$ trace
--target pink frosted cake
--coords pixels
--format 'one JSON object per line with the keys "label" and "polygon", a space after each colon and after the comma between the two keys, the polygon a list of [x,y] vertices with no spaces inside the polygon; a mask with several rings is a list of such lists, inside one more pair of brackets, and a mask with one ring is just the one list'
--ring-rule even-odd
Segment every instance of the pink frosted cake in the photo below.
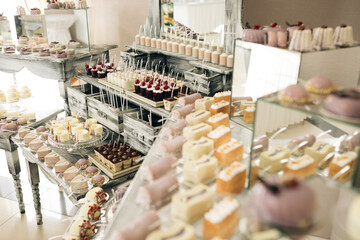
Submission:
{"label": "pink frosted cake", "polygon": [[278,100],[284,103],[288,103],[293,104],[291,103],[300,104],[305,104],[309,101],[309,97],[308,93],[304,87],[298,84],[294,84],[287,87],[278,93]]}
{"label": "pink frosted cake", "polygon": [[254,187],[251,194],[252,209],[254,214],[259,220],[281,226],[285,227],[300,228],[306,228],[312,223],[315,206],[315,196],[312,190],[304,182],[291,177],[277,176],[273,175],[265,180],[261,179]]}
{"label": "pink frosted cake", "polygon": [[307,81],[305,86],[306,90],[310,93],[317,94],[329,94],[337,90],[337,87],[329,78],[325,77],[321,77],[317,76],[312,78],[311,78]]}
{"label": "pink frosted cake", "polygon": [[325,101],[324,104],[325,109],[337,115],[348,117],[356,118],[360,118],[360,92],[359,92],[354,89],[345,89],[347,90],[337,91],[328,96]]}
{"label": "pink frosted cake", "polygon": [[284,29],[279,26],[278,26],[276,22],[272,23],[271,22],[270,26],[265,27],[263,30],[267,32],[266,33],[265,44],[274,47],[286,47],[287,43],[287,35],[285,29]]}
{"label": "pink frosted cake", "polygon": [[242,40],[244,41],[256,43],[262,44],[264,43],[265,35],[266,32],[265,31],[260,29],[261,26],[259,25],[254,25],[254,27],[252,30],[248,23],[246,23],[247,29],[244,29]]}

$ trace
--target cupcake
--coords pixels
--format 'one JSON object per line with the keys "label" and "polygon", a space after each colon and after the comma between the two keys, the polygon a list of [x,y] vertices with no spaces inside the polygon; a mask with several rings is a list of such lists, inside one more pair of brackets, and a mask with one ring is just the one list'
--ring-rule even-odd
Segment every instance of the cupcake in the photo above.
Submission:
{"label": "cupcake", "polygon": [[76,167],[80,169],[85,169],[89,166],[91,165],[89,161],[86,159],[79,159],[75,164]]}
{"label": "cupcake", "polygon": [[97,70],[96,66],[92,66],[91,71],[91,75],[93,78],[97,78],[98,76],[97,72],[99,71]]}
{"label": "cupcake", "polygon": [[135,93],[139,94],[140,92],[140,88],[141,84],[139,79],[138,78],[135,82],[134,87],[135,89]]}
{"label": "cupcake", "polygon": [[153,100],[157,102],[162,101],[163,101],[163,89],[162,91],[160,85],[158,85],[154,88],[153,95]]}
{"label": "cupcake", "polygon": [[147,82],[143,81],[140,86],[140,92],[141,96],[144,96],[145,98],[146,94],[146,90],[147,88],[146,83]]}
{"label": "cupcake", "polygon": [[153,98],[153,91],[154,91],[151,83],[149,82],[146,89],[146,98],[151,99]]}
{"label": "cupcake", "polygon": [[327,95],[337,90],[337,86],[328,78],[324,77],[313,77],[307,81],[305,87],[308,92],[315,94],[320,94]]}
{"label": "cupcake", "polygon": [[87,75],[91,75],[91,69],[89,65],[87,64],[85,64],[85,70],[87,74]]}
{"label": "cupcake", "polygon": [[294,84],[287,87],[278,93],[278,98],[282,103],[293,104],[293,103],[298,104],[305,104],[309,102],[309,95],[305,88],[302,86],[298,84]]}
{"label": "cupcake", "polygon": [[165,99],[166,98],[170,98],[171,96],[171,90],[169,86],[167,85],[165,85],[161,88],[163,88],[163,98]]}
{"label": "cupcake", "polygon": [[84,174],[88,177],[92,177],[98,174],[100,171],[97,167],[91,166],[90,166],[86,168],[84,172]]}
{"label": "cupcake", "polygon": [[105,78],[106,76],[106,71],[103,70],[103,68],[98,68],[97,74],[98,76],[98,78]]}

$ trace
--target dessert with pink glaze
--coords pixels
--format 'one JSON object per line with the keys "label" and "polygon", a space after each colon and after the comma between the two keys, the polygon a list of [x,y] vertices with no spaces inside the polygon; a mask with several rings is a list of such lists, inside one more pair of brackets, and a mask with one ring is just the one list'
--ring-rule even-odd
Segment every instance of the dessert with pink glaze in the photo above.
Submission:
{"label": "dessert with pink glaze", "polygon": [[24,47],[26,48],[21,48],[20,51],[20,55],[27,55],[32,54],[32,50],[29,48]]}
{"label": "dessert with pink glaze", "polygon": [[291,103],[300,104],[305,104],[309,102],[309,95],[305,88],[302,86],[298,84],[294,84],[287,87],[278,93],[278,98],[282,103],[286,103],[293,104]]}
{"label": "dessert with pink glaze", "polygon": [[247,29],[244,29],[242,40],[244,41],[256,43],[262,44],[264,43],[265,35],[266,31],[260,29],[261,26],[259,25],[254,25],[254,26],[253,30],[247,22],[246,25]]}
{"label": "dessert with pink glaze", "polygon": [[286,176],[274,176],[276,175],[263,179],[259,178],[260,181],[254,186],[251,195],[252,209],[255,216],[262,221],[284,227],[298,228],[302,229],[307,227],[312,224],[314,212],[316,207],[315,196],[310,187],[305,184],[304,182],[292,177]]}
{"label": "dessert with pink glaze", "polygon": [[325,109],[334,114],[346,117],[356,118],[360,118],[360,92],[355,90],[356,89],[347,89],[345,90],[337,91],[328,96],[325,101],[324,104]]}
{"label": "dessert with pink glaze", "polygon": [[276,22],[274,22],[270,24],[271,25],[266,27],[262,30],[266,31],[266,45],[268,45],[274,47],[286,47],[287,43],[287,36],[285,30],[279,26],[278,26]]}
{"label": "dessert with pink glaze", "polygon": [[43,49],[39,51],[39,56],[50,56],[50,50],[48,49]]}
{"label": "dessert with pink glaze", "polygon": [[317,94],[325,94],[323,95],[329,94],[337,90],[337,86],[329,79],[330,78],[317,76],[312,78],[311,78],[306,82],[305,86],[306,90],[310,93]]}
{"label": "dessert with pink glaze", "polygon": [[66,52],[64,51],[57,51],[56,53],[56,57],[59,58],[66,58],[67,56]]}

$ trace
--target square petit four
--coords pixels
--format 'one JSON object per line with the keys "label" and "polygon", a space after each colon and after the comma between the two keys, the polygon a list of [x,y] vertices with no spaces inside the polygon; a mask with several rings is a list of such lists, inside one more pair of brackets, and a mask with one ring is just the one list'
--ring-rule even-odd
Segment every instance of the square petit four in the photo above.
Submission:
{"label": "square petit four", "polygon": [[216,181],[216,191],[219,193],[239,194],[245,187],[245,183],[247,174],[246,168],[244,164],[237,162],[233,162],[230,166],[222,170],[219,174]]}
{"label": "square petit four", "polygon": [[75,135],[75,141],[78,142],[85,142],[90,140],[90,136],[89,131],[84,129],[85,130],[82,130],[78,131]]}
{"label": "square petit four", "polygon": [[223,113],[221,112],[219,113],[214,115],[207,120],[206,123],[207,124],[211,126],[213,130],[217,128],[222,125],[229,127],[229,115],[227,113]]}
{"label": "square petit four", "polygon": [[217,148],[224,144],[225,144],[231,140],[231,129],[228,127],[222,125],[209,133],[207,136],[210,139],[214,141],[214,147]]}
{"label": "square petit four", "polygon": [[348,152],[338,156],[330,163],[329,168],[329,176],[333,177],[336,175],[343,169],[347,166],[349,166],[349,171],[347,171],[341,174],[337,179],[342,182],[345,182],[350,180],[354,166],[354,164],[357,158],[357,154],[354,152]]}
{"label": "square petit four", "polygon": [[263,169],[265,169],[270,173],[275,173],[282,170],[283,164],[281,161],[290,157],[290,150],[281,146],[275,146],[270,149],[260,154],[260,162],[259,167]]}
{"label": "square petit four", "polygon": [[290,174],[295,176],[299,178],[305,178],[312,175],[316,172],[316,163],[314,159],[308,155],[305,155],[297,159],[289,161],[286,165],[285,165],[283,170],[285,174]]}
{"label": "square petit four", "polygon": [[312,157],[316,162],[317,163],[321,162],[328,154],[333,152],[335,151],[335,147],[332,145],[325,142],[317,141],[319,142],[315,142],[313,146],[305,148],[305,154],[306,154]]}
{"label": "square petit four", "polygon": [[194,184],[196,184],[201,183],[206,184],[215,179],[216,177],[216,169],[218,165],[217,159],[215,157],[211,157],[207,155],[203,155],[200,159],[192,161],[186,161],[183,166],[183,176],[184,182],[188,182]]}
{"label": "square petit four", "polygon": [[229,165],[234,162],[237,161],[241,161],[243,158],[243,145],[240,141],[233,140],[220,146],[215,152],[215,157],[217,158],[219,165]]}
{"label": "square petit four", "polygon": [[193,126],[200,123],[204,123],[204,122],[211,117],[210,112],[203,110],[199,110],[193,113],[188,114],[185,118],[189,126]]}
{"label": "square petit four", "polygon": [[210,239],[216,237],[225,238],[223,239],[228,239],[232,237],[236,231],[239,221],[240,217],[238,212],[240,207],[238,202],[233,197],[227,197],[220,202],[216,204],[210,211],[205,214],[203,221],[203,239]]}
{"label": "square petit four", "polygon": [[199,184],[185,192],[180,192],[176,194],[172,197],[171,208],[171,212],[173,217],[181,220],[187,223],[192,223],[202,217],[208,210],[212,208],[213,204],[213,193],[211,189],[203,184]]}
{"label": "square petit four", "polygon": [[85,128],[89,129],[91,125],[96,124],[97,124],[97,120],[95,119],[87,119],[85,123]]}
{"label": "square petit four", "polygon": [[201,138],[202,137],[206,137],[212,130],[211,126],[208,125],[204,123],[199,123],[199,124],[192,126],[185,127],[183,130],[183,136],[188,140],[197,140]]}
{"label": "square petit four", "polygon": [[225,101],[230,102],[231,98],[231,91],[222,91],[224,92],[219,92],[214,95],[214,99],[215,103],[222,101]]}
{"label": "square petit four", "polygon": [[215,103],[211,106],[209,110],[211,114],[211,116],[216,115],[214,114],[220,113],[220,112],[229,114],[230,112],[230,103],[225,101],[222,101]]}
{"label": "square petit four", "polygon": [[157,240],[161,239],[182,240],[195,240],[196,238],[195,234],[195,230],[193,226],[186,224],[183,223],[179,221],[177,221],[169,227],[168,228],[154,231],[147,236],[146,240]]}
{"label": "square petit four", "polygon": [[194,141],[188,141],[184,143],[182,153],[183,159],[187,161],[188,160],[196,160],[200,158],[204,155],[207,155],[211,153],[214,149],[214,144],[213,140],[203,137],[198,140]]}
{"label": "square petit four", "polygon": [[62,131],[57,131],[54,135],[54,140],[60,142],[64,142],[69,141],[70,137],[69,138],[69,133],[65,130],[60,130]]}
{"label": "square petit four", "polygon": [[100,124],[94,124],[90,126],[89,131],[89,132],[91,135],[100,136],[103,134],[103,126]]}
{"label": "square petit four", "polygon": [[79,123],[75,123],[77,124],[71,125],[69,130],[70,130],[72,135],[74,135],[79,131],[83,130],[84,129],[83,124]]}
{"label": "square petit four", "polygon": [[202,110],[209,111],[210,108],[213,103],[214,105],[214,98],[210,97],[203,97],[205,98],[197,99],[195,102],[195,111]]}

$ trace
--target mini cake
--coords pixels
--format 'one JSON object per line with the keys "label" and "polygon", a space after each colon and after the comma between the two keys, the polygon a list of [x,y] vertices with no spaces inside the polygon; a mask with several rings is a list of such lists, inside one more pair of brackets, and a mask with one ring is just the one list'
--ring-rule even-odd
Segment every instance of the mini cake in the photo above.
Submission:
{"label": "mini cake", "polygon": [[7,97],[6,95],[7,102],[15,102],[19,101],[20,97],[20,95],[18,91],[14,85],[10,87],[7,92]]}
{"label": "mini cake", "polygon": [[78,220],[74,221],[69,230],[70,234],[79,238],[80,239],[89,239],[95,234],[97,227],[95,224],[91,224],[87,219],[81,218]]}
{"label": "mini cake", "polygon": [[20,117],[17,121],[18,125],[22,126],[20,125],[26,125],[28,123],[27,119],[21,117],[21,119]]}
{"label": "mini cake", "polygon": [[20,48],[20,52],[19,50],[20,55],[28,55],[32,54],[32,50],[29,48],[24,47]]}
{"label": "mini cake", "polygon": [[[355,132],[346,136],[341,140],[340,145],[340,152],[354,151],[360,144],[360,133],[359,131],[355,131]],[[20,130],[18,131],[19,135],[20,135]]]}
{"label": "mini cake", "polygon": [[311,30],[307,29],[304,28],[306,27],[300,27],[299,29],[294,31],[294,33],[289,45],[289,50],[303,52],[310,51],[311,49],[311,43],[312,35]]}
{"label": "mini cake", "polygon": [[24,138],[24,144],[27,145],[33,140],[37,138],[37,135],[34,133],[31,133],[27,134]]}
{"label": "mini cake", "polygon": [[227,166],[231,164],[236,161],[241,161],[243,158],[243,145],[241,142],[234,140],[222,145],[218,148],[217,148],[215,152],[215,156],[218,161],[219,165],[223,165]]}
{"label": "mini cake", "polygon": [[221,113],[218,113],[209,118],[206,122],[206,124],[210,125],[212,128],[214,130],[220,126],[223,125],[227,127],[228,127],[230,126],[229,121],[229,114],[220,112]]}
{"label": "mini cake", "polygon": [[96,186],[100,186],[104,184],[106,179],[105,178],[103,175],[96,175],[92,177],[90,181],[92,185]]}
{"label": "mini cake", "polygon": [[199,124],[192,126],[185,127],[183,130],[183,136],[188,140],[198,140],[202,137],[206,137],[212,130],[211,126],[208,125],[204,123],[199,123]]}
{"label": "mini cake", "polygon": [[253,107],[250,107],[246,108],[243,112],[243,118],[244,122],[248,124],[252,124],[254,120],[255,108]]}
{"label": "mini cake", "polygon": [[325,142],[319,141],[314,143],[313,146],[305,148],[305,154],[306,154],[312,157],[316,162],[317,163],[321,162],[328,154],[333,152],[335,151],[335,147],[334,146],[327,143]]}
{"label": "mini cake", "polygon": [[289,24],[287,21],[286,23],[288,26],[287,30],[289,37],[289,41],[291,41],[295,31],[298,30],[299,30],[300,27],[304,27],[306,28],[303,23],[304,22],[298,21],[294,24]]}
{"label": "mini cake", "polygon": [[[87,191],[88,191],[88,182],[87,178],[81,175],[77,175],[71,180],[70,185],[72,192],[77,193],[83,193]],[[87,200],[90,201],[92,200]]]}
{"label": "mini cake", "polygon": [[100,136],[103,134],[103,126],[100,124],[94,124],[90,127],[89,131],[91,135]]}
{"label": "mini cake", "polygon": [[185,192],[180,192],[176,194],[172,197],[171,208],[171,212],[173,217],[180,219],[186,223],[192,223],[202,217],[204,213],[206,213],[213,205],[213,194],[210,188],[202,184],[199,184],[194,187],[190,189]]}
{"label": "mini cake", "polygon": [[82,170],[86,169],[87,167],[91,165],[91,163],[86,159],[79,159],[75,164],[76,167]]}
{"label": "mini cake", "polygon": [[3,48],[4,53],[6,53],[10,54],[15,53],[15,48],[12,46],[7,46]]}
{"label": "mini cake", "polygon": [[25,136],[30,133],[30,130],[26,128],[21,128],[18,130],[18,134],[21,139],[24,139]]}
{"label": "mini cake", "polygon": [[35,139],[33,140],[29,143],[29,147],[30,151],[35,152],[37,152],[38,149],[43,146],[43,142],[39,139]]}
{"label": "mini cake", "polygon": [[65,51],[59,50],[55,52],[57,53],[55,54],[56,58],[67,58],[67,55]]}
{"label": "mini cake", "polygon": [[222,101],[230,102],[231,98],[231,91],[225,91],[223,92],[219,92],[214,95],[214,102],[216,103]]}
{"label": "mini cake", "polygon": [[66,48],[68,49],[65,49],[65,53],[68,55],[74,55],[75,53],[75,49],[70,48]]}
{"label": "mini cake", "polygon": [[83,125],[82,123],[73,123],[69,126],[69,130],[70,130],[72,135],[76,135],[76,133],[82,130],[84,130]]}
{"label": "mini cake", "polygon": [[92,222],[99,220],[101,215],[101,207],[97,204],[93,202],[87,202],[80,208],[79,213],[80,217],[87,219]]}
{"label": "mini cake", "polygon": [[220,113],[220,112],[229,114],[230,112],[230,103],[225,101],[221,101],[219,102],[218,102],[212,105],[211,106],[209,110],[211,114],[211,116],[216,115],[214,114]]}
{"label": "mini cake", "polygon": [[203,123],[211,116],[210,112],[203,110],[199,110],[193,113],[188,114],[185,118],[189,126],[193,126],[199,124],[199,123]]}
{"label": "mini cake", "polygon": [[330,164],[329,167],[329,177],[333,177],[338,174],[341,170],[347,166],[350,168],[349,171],[347,171],[338,176],[337,180],[344,182],[349,181],[351,178],[355,162],[357,158],[357,154],[354,152],[348,152],[336,157],[335,158]]}
{"label": "mini cake", "polygon": [[201,110],[208,111],[209,111],[209,110],[211,106],[214,102],[214,98],[210,97],[203,97],[205,98],[197,99],[195,102],[195,111]]}
{"label": "mini cake", "polygon": [[307,155],[305,155],[297,159],[289,161],[284,167],[283,172],[284,170],[284,174],[290,174],[298,178],[305,178],[314,174],[315,174],[316,170],[316,163],[313,158]]}
{"label": "mini cake", "polygon": [[78,142],[85,142],[90,140],[90,136],[89,131],[85,130],[81,130],[77,132],[76,131],[75,137],[75,141]]}
{"label": "mini cake", "polygon": [[61,131],[56,131],[56,133],[54,135],[54,140],[60,142],[66,142],[70,140],[69,133],[65,130],[59,130]]}
{"label": "mini cake", "polygon": [[210,154],[214,149],[214,142],[210,139],[203,137],[196,141],[188,141],[183,144],[183,148],[182,155],[184,160],[195,160],[200,158],[204,155]]}
{"label": "mini cake", "polygon": [[220,237],[226,239],[228,239],[232,237],[236,231],[238,226],[240,217],[238,212],[240,207],[238,203],[235,199],[231,197],[227,197],[220,202],[216,204],[211,210],[204,215],[203,224],[203,239],[209,239],[215,237]]}
{"label": "mini cake", "polygon": [[253,101],[245,100],[241,100],[240,103],[240,110],[243,111],[247,108],[254,107],[255,107],[255,102]]}
{"label": "mini cake", "polygon": [[220,172],[217,178],[216,183],[216,192],[220,193],[237,194],[241,192],[245,187],[245,184],[247,172],[245,165],[241,163],[237,162],[233,162],[229,167],[227,167]]}
{"label": "mini cake", "polygon": [[86,168],[84,172],[84,174],[88,177],[92,177],[98,174],[100,171],[97,167],[91,166],[90,166]]}
{"label": "mini cake", "polygon": [[24,118],[29,121],[33,121],[36,120],[36,114],[34,113],[22,113],[21,116],[21,118]]}
{"label": "mini cake", "polygon": [[81,43],[77,41],[73,40],[70,40],[68,44],[68,46],[70,49],[74,49],[79,48],[81,47]]}
{"label": "mini cake", "polygon": [[99,187],[95,187],[88,192],[85,197],[87,201],[94,202],[98,204],[102,204],[106,202],[108,200],[106,200],[108,195],[104,191],[103,189]]}
{"label": "mini cake", "polygon": [[50,56],[50,49],[41,49],[39,52],[39,56],[45,57],[46,56]]}
{"label": "mini cake", "polygon": [[201,183],[206,184],[215,179],[216,177],[216,169],[218,165],[217,163],[217,159],[213,157],[211,157],[207,155],[203,155],[200,159],[192,161],[186,161],[183,166],[183,176],[184,182],[188,182],[192,184],[196,184]]}
{"label": "mini cake", "polygon": [[165,229],[153,231],[152,233],[147,236],[146,240],[172,239],[173,240],[194,240],[196,239],[195,230],[193,226],[185,224],[179,221],[177,221],[169,227]]}
{"label": "mini cake", "polygon": [[353,89],[346,89],[348,90],[337,91],[333,93],[327,97],[324,103],[324,108],[330,112],[341,116],[355,118],[360,118],[360,92]]}
{"label": "mini cake", "polygon": [[333,40],[334,40],[334,44],[338,46],[351,46],[355,44],[353,34],[353,28],[344,24],[341,25],[336,27],[335,30]]}
{"label": "mini cake", "polygon": [[163,99],[164,103],[164,109],[168,111],[172,111],[172,110],[175,105],[177,101],[177,99],[175,98],[165,98]]}
{"label": "mini cake", "polygon": [[9,123],[2,125],[1,128],[2,131],[17,131],[18,129],[18,125],[15,123]]}
{"label": "mini cake", "polygon": [[307,81],[305,86],[306,90],[310,93],[317,94],[329,94],[337,90],[337,86],[328,78],[324,77],[313,77]]}
{"label": "mini cake", "polygon": [[289,104],[305,104],[309,102],[309,97],[308,93],[304,87],[298,84],[293,84],[295,85],[291,85],[282,90],[278,92],[278,98],[282,103]]}
{"label": "mini cake", "polygon": [[213,140],[214,144],[214,148],[217,148],[224,144],[225,144],[231,140],[231,132],[230,128],[222,125],[209,133],[207,136],[209,139]]}
{"label": "mini cake", "polygon": [[314,28],[313,31],[312,47],[317,50],[330,49],[334,49],[335,47],[333,40],[333,28],[325,26],[321,26],[323,27]]}
{"label": "mini cake", "polygon": [[270,173],[275,173],[282,170],[283,165],[282,160],[287,159],[290,157],[290,150],[281,146],[275,146],[273,147],[267,151],[261,153],[260,156],[260,162],[259,167],[263,169],[265,169]]}
{"label": "mini cake", "polygon": [[348,210],[346,225],[347,232],[349,236],[350,236],[352,240],[359,240],[360,232],[360,213],[359,215],[360,209],[360,196],[357,196],[351,203]]}
{"label": "mini cake", "polygon": [[[287,146],[292,152],[292,154],[296,156],[300,156],[304,155],[304,150],[306,147],[310,147],[315,143],[316,139],[316,137],[312,134],[306,134],[306,135],[290,140]],[[294,151],[293,150],[293,149],[298,148],[296,149],[298,150]]]}
{"label": "mini cake", "polygon": [[247,22],[246,24],[247,29],[244,29],[243,34],[242,40],[244,41],[251,42],[255,43],[264,44],[265,33],[266,33],[265,31],[260,29],[261,26],[259,25],[254,25],[254,27],[252,30],[251,28],[248,24]]}
{"label": "mini cake", "polygon": [[80,174],[79,170],[74,166],[72,166],[70,167],[64,171],[63,176],[64,180],[67,182],[72,182],[70,181],[76,177],[76,176]]}
{"label": "mini cake", "polygon": [[62,173],[67,169],[70,167],[70,163],[65,159],[63,159],[59,161],[55,164],[54,168],[56,173]]}
{"label": "mini cake", "polygon": [[33,15],[40,15],[41,14],[41,10],[38,8],[31,8],[30,14]]}
{"label": "mini cake", "polygon": [[40,134],[40,133],[48,131],[46,130],[48,129],[44,126],[38,126],[40,127],[36,128],[36,133]]}
{"label": "mini cake", "polygon": [[45,154],[44,161],[45,159],[45,164],[49,166],[53,166],[58,162],[60,161],[60,157],[56,152],[52,151],[51,152],[46,155]]}
{"label": "mini cake", "polygon": [[300,181],[294,178],[282,177],[274,175],[265,180],[261,179],[253,188],[251,195],[252,209],[256,217],[263,222],[274,224],[279,226],[297,228],[306,228],[312,223],[315,207],[315,196],[311,188],[302,181]]}

